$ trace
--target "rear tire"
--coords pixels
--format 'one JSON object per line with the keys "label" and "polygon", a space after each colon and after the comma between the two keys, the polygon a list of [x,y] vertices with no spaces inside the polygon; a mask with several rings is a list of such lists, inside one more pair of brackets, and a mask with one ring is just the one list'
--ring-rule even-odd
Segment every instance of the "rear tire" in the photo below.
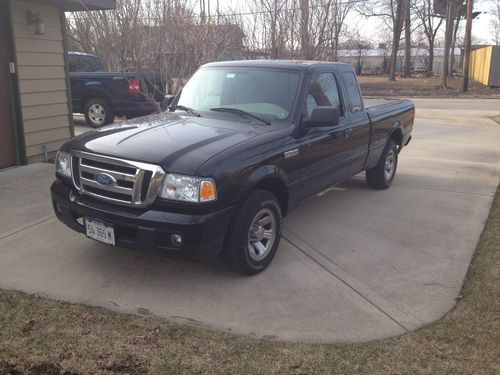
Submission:
{"label": "rear tire", "polygon": [[91,126],[96,128],[113,122],[115,115],[114,110],[111,104],[107,99],[101,98],[94,98],[87,101],[84,107],[84,113],[87,124]]}
{"label": "rear tire", "polygon": [[274,195],[264,190],[254,190],[248,195],[240,205],[235,213],[235,218],[229,229],[226,239],[222,256],[224,262],[228,268],[237,273],[245,275],[253,275],[265,270],[274,257],[278,248],[280,240],[282,227],[282,214],[280,204]]}
{"label": "rear tire", "polygon": [[373,168],[366,171],[366,180],[368,185],[373,189],[382,190],[390,187],[396,174],[398,159],[398,148],[396,143],[391,138],[387,143],[377,165]]}

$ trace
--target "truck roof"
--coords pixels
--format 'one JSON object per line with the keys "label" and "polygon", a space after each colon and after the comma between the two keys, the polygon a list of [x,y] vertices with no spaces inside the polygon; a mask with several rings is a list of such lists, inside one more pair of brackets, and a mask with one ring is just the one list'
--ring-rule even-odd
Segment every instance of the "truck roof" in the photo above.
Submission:
{"label": "truck roof", "polygon": [[72,51],[68,51],[69,56],[70,55],[87,56],[97,57],[97,55],[83,52]]}
{"label": "truck roof", "polygon": [[208,63],[203,65],[203,67],[215,67],[220,66],[233,67],[237,66],[252,67],[262,67],[283,68],[303,70],[323,67],[326,65],[335,66],[336,69],[348,69],[352,71],[352,67],[350,64],[334,62],[322,61],[296,60],[247,60],[225,61]]}

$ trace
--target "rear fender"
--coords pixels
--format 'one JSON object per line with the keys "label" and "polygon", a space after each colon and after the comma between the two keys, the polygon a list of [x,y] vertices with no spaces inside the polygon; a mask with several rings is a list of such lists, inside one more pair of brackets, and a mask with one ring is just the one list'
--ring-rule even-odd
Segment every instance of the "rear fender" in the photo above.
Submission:
{"label": "rear fender", "polygon": [[86,83],[83,88],[83,92],[80,98],[80,105],[82,110],[88,100],[95,98],[103,98],[111,101],[111,98],[109,94],[100,82],[92,81]]}

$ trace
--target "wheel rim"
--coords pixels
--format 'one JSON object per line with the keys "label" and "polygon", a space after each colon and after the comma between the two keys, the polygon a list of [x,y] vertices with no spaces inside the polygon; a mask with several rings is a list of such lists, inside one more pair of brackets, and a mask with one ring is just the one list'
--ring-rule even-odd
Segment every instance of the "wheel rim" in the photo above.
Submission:
{"label": "wheel rim", "polygon": [[99,104],[94,104],[89,107],[88,113],[89,117],[92,122],[93,123],[97,125],[103,125],[105,121],[105,117],[106,115],[105,110],[103,106]]}
{"label": "wheel rim", "polygon": [[384,175],[386,181],[390,181],[392,178],[394,174],[395,168],[395,164],[396,158],[395,154],[393,150],[390,150],[387,155],[385,160]]}
{"label": "wheel rim", "polygon": [[270,209],[264,208],[257,213],[253,220],[249,230],[248,243],[249,254],[252,259],[256,261],[259,261],[265,258],[271,250],[276,238],[276,218]]}

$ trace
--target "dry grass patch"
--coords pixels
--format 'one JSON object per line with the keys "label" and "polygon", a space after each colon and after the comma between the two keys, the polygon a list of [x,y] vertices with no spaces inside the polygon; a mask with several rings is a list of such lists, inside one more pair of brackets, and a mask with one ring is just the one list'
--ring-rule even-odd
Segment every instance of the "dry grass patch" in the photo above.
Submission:
{"label": "dry grass patch", "polygon": [[358,77],[363,95],[375,97],[421,97],[444,98],[500,98],[500,88],[496,87],[495,88],[485,87],[481,84],[470,80],[468,93],[461,92],[462,84],[461,78],[452,78],[448,79],[449,89],[441,89],[439,86],[439,77],[398,78],[396,81],[389,81],[387,76],[362,76]]}
{"label": "dry grass patch", "polygon": [[217,374],[312,373],[333,374],[500,374],[499,356],[500,348],[499,300],[500,290],[500,194],[498,190],[490,214],[466,278],[461,297],[455,308],[439,321],[416,331],[399,337],[362,344],[322,344],[278,343],[169,323],[161,319],[136,316],[108,311],[104,309],[53,301],[13,291],[0,291],[0,374],[176,374],[180,373]]}

